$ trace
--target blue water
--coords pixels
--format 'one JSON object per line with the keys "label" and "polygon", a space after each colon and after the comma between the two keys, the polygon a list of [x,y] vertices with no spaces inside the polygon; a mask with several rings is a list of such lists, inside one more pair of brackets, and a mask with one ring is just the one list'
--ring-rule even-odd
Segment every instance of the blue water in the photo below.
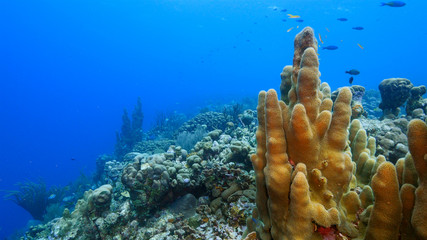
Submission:
{"label": "blue water", "polygon": [[[95,169],[95,159],[99,154],[114,152],[115,131],[120,131],[122,108],[132,109],[139,95],[142,100],[145,130],[151,128],[157,112],[194,112],[208,101],[217,100],[227,101],[247,96],[255,98],[259,90],[279,87],[281,71],[284,65],[292,64],[294,36],[305,26],[309,26],[322,35],[323,46],[334,45],[339,47],[335,51],[319,50],[321,80],[329,83],[333,89],[346,85],[349,77],[344,71],[357,68],[361,72],[353,82],[374,90],[384,78],[403,77],[410,79],[415,85],[426,84],[427,75],[423,65],[427,32],[425,13],[427,2],[423,0],[408,0],[403,8],[379,7],[381,1],[365,0],[272,1],[224,0],[220,1],[192,0],[159,1],[147,0],[71,0],[15,0],[11,1],[3,0],[0,4],[0,153],[0,190],[14,190],[16,182],[42,177],[50,185],[64,185],[76,179],[83,172],[90,175]],[[12,202],[0,198],[0,239],[26,225],[31,216]],[[304,22],[300,23],[286,17],[288,13],[300,15]],[[347,22],[336,21],[341,17],[349,18]],[[357,25],[365,28],[361,31],[353,30]]]}

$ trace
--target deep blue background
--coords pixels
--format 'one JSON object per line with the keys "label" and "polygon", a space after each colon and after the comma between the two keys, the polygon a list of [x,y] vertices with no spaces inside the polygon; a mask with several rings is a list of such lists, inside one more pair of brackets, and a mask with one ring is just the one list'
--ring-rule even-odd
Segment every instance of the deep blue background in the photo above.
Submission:
{"label": "deep blue background", "polygon": [[[312,26],[322,37],[325,45],[335,45],[340,48],[335,51],[319,50],[321,79],[328,82],[333,89],[348,84],[348,77],[343,71],[358,68],[362,72],[353,83],[376,89],[381,80],[392,77],[406,77],[416,85],[426,84],[425,57],[425,40],[427,35],[425,13],[427,2],[423,0],[408,0],[404,8],[379,7],[380,1],[364,0],[318,1],[179,0],[171,1],[137,0],[39,0],[0,0],[0,190],[16,189],[14,183],[25,180],[34,180],[41,176],[49,184],[65,184],[77,178],[80,172],[91,173],[95,168],[95,159],[100,154],[113,152],[116,130],[120,129],[123,108],[132,109],[138,96],[142,98],[145,130],[150,127],[157,111],[189,111],[212,99],[231,99],[246,96],[256,97],[259,90],[279,87],[280,73],[284,65],[292,63],[294,35],[305,26]],[[29,214],[11,202],[0,199],[0,239],[25,225],[30,218]],[[303,24],[287,18],[286,13],[302,15]],[[351,30],[356,26],[364,26],[364,31]],[[349,22],[336,21],[340,17],[347,17]],[[288,9],[287,13],[279,12],[284,8]],[[363,51],[356,43],[363,45]],[[290,32],[285,31],[294,26]]]}

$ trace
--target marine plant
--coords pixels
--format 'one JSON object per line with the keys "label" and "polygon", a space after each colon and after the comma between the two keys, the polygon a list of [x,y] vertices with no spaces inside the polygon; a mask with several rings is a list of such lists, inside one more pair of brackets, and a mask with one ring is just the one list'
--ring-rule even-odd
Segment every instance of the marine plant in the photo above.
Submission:
{"label": "marine plant", "polygon": [[48,222],[55,217],[59,217],[63,210],[62,201],[66,194],[69,190],[69,186],[64,187],[56,186],[52,186],[48,188],[43,180],[39,179],[38,182],[27,181],[25,182],[20,182],[16,184],[20,189],[16,191],[9,191],[5,198],[11,200],[31,214],[32,217],[36,220]]}
{"label": "marine plant", "polygon": [[49,192],[44,181],[40,180],[37,182],[28,181],[24,182],[20,182],[16,184],[20,189],[17,191],[10,191],[4,198],[11,200],[24,209],[36,220],[43,221],[43,216],[46,212],[46,209],[48,205]]}
{"label": "marine plant", "polygon": [[115,155],[118,159],[122,159],[125,154],[131,151],[135,144],[142,140],[142,130],[143,118],[144,118],[142,110],[142,105],[140,97],[138,97],[137,103],[134,108],[132,115],[132,122],[129,117],[127,111],[125,108],[122,116],[122,120],[121,133],[116,132],[116,136]]}
{"label": "marine plant", "polygon": [[350,125],[352,95],[350,89],[342,88],[334,104],[330,97],[330,87],[325,83],[320,83],[319,64],[317,54],[317,43],[312,29],[308,27],[296,36],[292,71],[289,75],[291,85],[280,95],[287,95],[287,103],[278,100],[277,93],[273,90],[260,92],[257,110],[259,125],[256,135],[258,144],[256,153],[251,158],[255,170],[257,191],[255,217],[257,221],[256,231],[259,239],[400,239],[427,239],[426,221],[427,217],[424,210],[427,205],[426,187],[427,151],[427,124],[419,120],[411,121],[408,128],[409,149],[412,154],[399,161],[396,167],[382,156],[375,156],[375,138],[368,138],[359,121],[355,119]]}
{"label": "marine plant", "polygon": [[207,134],[206,130],[202,126],[198,126],[195,130],[194,132],[189,132],[185,131],[178,134],[176,140],[176,145],[180,146],[186,150],[190,151],[195,145],[198,142],[203,139],[203,137]]}

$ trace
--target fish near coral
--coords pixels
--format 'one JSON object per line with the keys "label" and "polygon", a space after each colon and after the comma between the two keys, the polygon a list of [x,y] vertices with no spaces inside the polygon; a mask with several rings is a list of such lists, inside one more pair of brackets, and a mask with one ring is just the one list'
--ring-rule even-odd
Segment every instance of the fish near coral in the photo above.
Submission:
{"label": "fish near coral", "polygon": [[300,16],[298,15],[286,14],[290,17],[288,18],[300,18]]}
{"label": "fish near coral", "polygon": [[351,70],[344,72],[349,74],[352,75],[359,75],[360,73],[360,71],[356,69],[351,69]]}
{"label": "fish near coral", "polygon": [[337,46],[332,45],[328,46],[322,47],[323,50],[336,50],[339,48]]}
{"label": "fish near coral", "polygon": [[407,4],[401,1],[392,1],[385,3],[381,3],[380,7],[381,6],[385,6],[396,7],[402,7],[406,5]]}

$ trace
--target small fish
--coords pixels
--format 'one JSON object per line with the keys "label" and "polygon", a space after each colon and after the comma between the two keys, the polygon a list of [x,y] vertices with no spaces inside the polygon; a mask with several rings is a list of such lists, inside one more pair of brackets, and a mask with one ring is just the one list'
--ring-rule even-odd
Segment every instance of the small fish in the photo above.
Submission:
{"label": "small fish", "polygon": [[288,29],[287,32],[289,32],[294,28],[292,27]]}
{"label": "small fish", "polygon": [[359,43],[356,44],[362,49],[364,49],[363,45],[362,47]]}
{"label": "small fish", "polygon": [[348,19],[346,18],[337,18],[338,21],[348,21]]}
{"label": "small fish", "polygon": [[299,24],[296,28],[298,29],[299,28]]}
{"label": "small fish", "polygon": [[284,22],[288,21],[286,19],[282,19],[283,23]]}
{"label": "small fish", "polygon": [[327,32],[329,32],[331,31],[327,28],[326,27]]}
{"label": "small fish", "polygon": [[278,9],[278,7],[276,6],[270,6],[272,7],[268,7],[270,8],[274,11],[277,11]]}
{"label": "small fish", "polygon": [[73,161],[77,160],[75,158],[71,158],[72,162]]}
{"label": "small fish", "polygon": [[359,75],[360,73],[360,71],[356,69],[352,69],[348,71],[345,71],[345,73],[347,73],[351,75]]}
{"label": "small fish", "polygon": [[300,18],[300,16],[298,15],[286,14],[290,17],[288,18]]}
{"label": "small fish", "polygon": [[334,50],[338,49],[338,47],[333,45],[328,46],[321,48],[324,50]]}
{"label": "small fish", "polygon": [[302,19],[297,19],[296,22],[304,22],[304,20]]}
{"label": "small fish", "polygon": [[353,76],[349,78],[349,84],[352,84],[354,79]]}
{"label": "small fish", "polygon": [[287,9],[282,9],[281,12],[287,12]]}
{"label": "small fish", "polygon": [[321,36],[319,32],[319,38],[321,43],[323,44],[323,41]]}
{"label": "small fish", "polygon": [[50,200],[54,199],[55,197],[56,199],[56,194],[52,194],[47,198]]}
{"label": "small fish", "polygon": [[352,27],[352,29],[357,30],[362,30],[365,28],[358,26],[356,27]]}
{"label": "small fish", "polygon": [[385,6],[396,7],[402,7],[406,5],[406,3],[399,1],[392,1],[385,3],[381,3],[380,7],[381,6]]}

